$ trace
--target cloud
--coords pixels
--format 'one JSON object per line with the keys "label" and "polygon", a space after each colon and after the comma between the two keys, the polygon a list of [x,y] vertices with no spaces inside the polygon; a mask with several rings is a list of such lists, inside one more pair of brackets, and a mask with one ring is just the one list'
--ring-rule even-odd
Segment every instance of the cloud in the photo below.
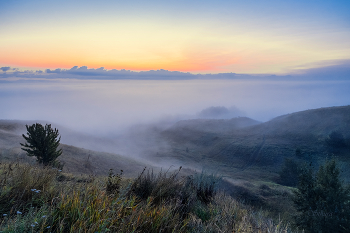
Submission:
{"label": "cloud", "polygon": [[70,78],[74,76],[74,78],[83,79],[150,79],[154,80],[161,79],[173,79],[177,80],[182,79],[192,79],[197,76],[190,73],[186,73],[175,71],[170,71],[161,69],[159,70],[154,70],[137,72],[123,69],[119,70],[114,69],[110,70],[107,70],[102,67],[95,69],[92,68],[90,69],[86,66],[77,67],[79,66],[75,66],[70,69],[64,70],[66,69],[57,69],[53,70],[47,69],[44,71],[48,74],[60,74],[60,77],[65,78]]}
{"label": "cloud", "polygon": [[333,79],[342,80],[350,80],[350,60],[341,60],[337,61],[326,61],[321,63],[315,64],[311,64],[318,67],[314,68],[304,69],[300,69],[294,70],[294,74],[293,76],[299,77],[316,79],[320,79],[325,80],[323,79],[335,80]]}
{"label": "cloud", "polygon": [[[289,73],[285,75],[263,74],[256,74],[252,75],[248,74],[226,73],[210,74],[194,74],[187,72],[171,71],[162,69],[156,70],[142,71],[138,72],[124,69],[118,70],[117,69],[107,70],[103,67],[90,69],[86,66],[75,66],[69,69],[63,69],[59,68],[55,69],[46,69],[44,72],[39,70],[35,71],[26,70],[22,71],[16,68],[4,67],[0,68],[4,72],[0,73],[0,77],[5,78],[13,77],[22,78],[62,79],[105,80],[120,80],[124,79],[133,80],[194,80],[198,79],[202,80],[229,79],[238,79],[245,80],[249,79],[256,80],[334,80],[350,80],[350,60],[341,60],[339,61],[328,61],[316,64],[307,64],[303,67],[299,67],[289,70]],[[310,66],[315,68],[305,68]]]}
{"label": "cloud", "polygon": [[11,69],[10,67],[1,67],[0,69],[4,72],[5,72]]}
{"label": "cloud", "polygon": [[55,73],[56,74],[61,73],[61,69],[49,70],[51,69],[46,69],[45,72],[48,73]]}

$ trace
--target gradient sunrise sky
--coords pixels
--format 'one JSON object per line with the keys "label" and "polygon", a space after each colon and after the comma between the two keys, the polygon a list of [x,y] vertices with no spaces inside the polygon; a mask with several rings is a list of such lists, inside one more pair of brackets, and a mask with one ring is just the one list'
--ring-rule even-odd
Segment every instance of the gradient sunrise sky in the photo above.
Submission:
{"label": "gradient sunrise sky", "polygon": [[314,68],[350,59],[350,1],[318,0],[304,0],[282,1],[273,0],[237,1],[232,0],[200,1],[160,1],[156,0],[142,1],[119,1],[111,0],[89,1],[75,1],[20,0],[16,1],[0,1],[0,67],[8,66],[25,69],[54,69],[59,68],[68,69],[74,66],[88,66],[89,68],[122,69],[138,71],[162,69],[196,73],[216,73],[229,72],[254,74],[259,73],[287,73],[295,69]]}

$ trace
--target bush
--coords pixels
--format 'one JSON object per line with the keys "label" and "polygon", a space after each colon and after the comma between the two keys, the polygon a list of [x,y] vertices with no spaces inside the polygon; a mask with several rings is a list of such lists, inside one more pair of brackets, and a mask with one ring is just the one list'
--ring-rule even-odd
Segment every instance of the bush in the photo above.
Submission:
{"label": "bush", "polygon": [[121,170],[120,174],[118,174],[114,175],[113,170],[114,169],[110,169],[106,184],[106,191],[108,195],[113,195],[118,194],[120,189],[122,176],[123,170]]}
{"label": "bush", "polygon": [[296,192],[295,190],[293,200],[298,213],[295,219],[297,226],[311,233],[326,232],[350,232],[350,187],[343,184],[340,180],[339,176],[340,172],[335,160],[328,161],[318,169],[318,171],[315,175],[311,167],[304,166],[301,171]]}

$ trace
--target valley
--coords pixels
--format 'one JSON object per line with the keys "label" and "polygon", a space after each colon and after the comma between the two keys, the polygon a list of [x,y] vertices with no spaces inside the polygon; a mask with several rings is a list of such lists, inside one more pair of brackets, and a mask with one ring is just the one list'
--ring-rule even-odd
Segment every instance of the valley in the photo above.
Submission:
{"label": "valley", "polygon": [[[282,215],[287,212],[293,212],[290,198],[293,188],[281,185],[279,181],[279,173],[286,158],[295,160],[299,163],[312,163],[316,168],[327,159],[335,156],[341,165],[343,179],[348,183],[350,178],[350,106],[342,106],[316,109],[303,111],[280,116],[266,122],[260,122],[244,117],[240,117],[229,119],[194,119],[178,121],[169,127],[163,127],[155,124],[135,126],[122,136],[106,138],[79,133],[59,126],[52,125],[60,130],[63,153],[59,159],[65,164],[63,170],[68,173],[100,176],[108,174],[109,168],[117,172],[123,170],[124,177],[136,177],[146,167],[156,171],[177,170],[181,165],[183,174],[190,174],[203,171],[224,177],[221,186],[229,195],[245,200],[254,206],[262,206]],[[0,162],[18,161],[30,163],[35,163],[34,159],[27,157],[18,144],[23,141],[21,134],[25,132],[25,124],[34,124],[34,121],[22,121],[0,120]],[[339,132],[343,137],[346,145],[335,154],[330,152],[326,142],[332,132]]]}

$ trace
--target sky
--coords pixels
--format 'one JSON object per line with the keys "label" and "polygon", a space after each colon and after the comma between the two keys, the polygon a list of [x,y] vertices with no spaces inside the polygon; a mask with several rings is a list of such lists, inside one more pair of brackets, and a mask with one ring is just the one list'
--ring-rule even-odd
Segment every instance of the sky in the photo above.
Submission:
{"label": "sky", "polygon": [[0,67],[9,67],[24,70],[49,70],[63,69],[68,70],[74,67],[87,67],[91,69],[97,69],[102,67],[106,70],[118,70],[145,71],[162,69],[172,71],[189,72],[193,74],[224,73],[257,74],[285,74],[306,69],[320,68],[341,63],[350,60],[350,2],[346,0],[296,0],[290,1],[268,0],[247,0],[185,1],[181,0],[171,1],[134,1],[103,0],[99,1],[79,0],[74,1],[18,0],[16,1],[0,1]]}

